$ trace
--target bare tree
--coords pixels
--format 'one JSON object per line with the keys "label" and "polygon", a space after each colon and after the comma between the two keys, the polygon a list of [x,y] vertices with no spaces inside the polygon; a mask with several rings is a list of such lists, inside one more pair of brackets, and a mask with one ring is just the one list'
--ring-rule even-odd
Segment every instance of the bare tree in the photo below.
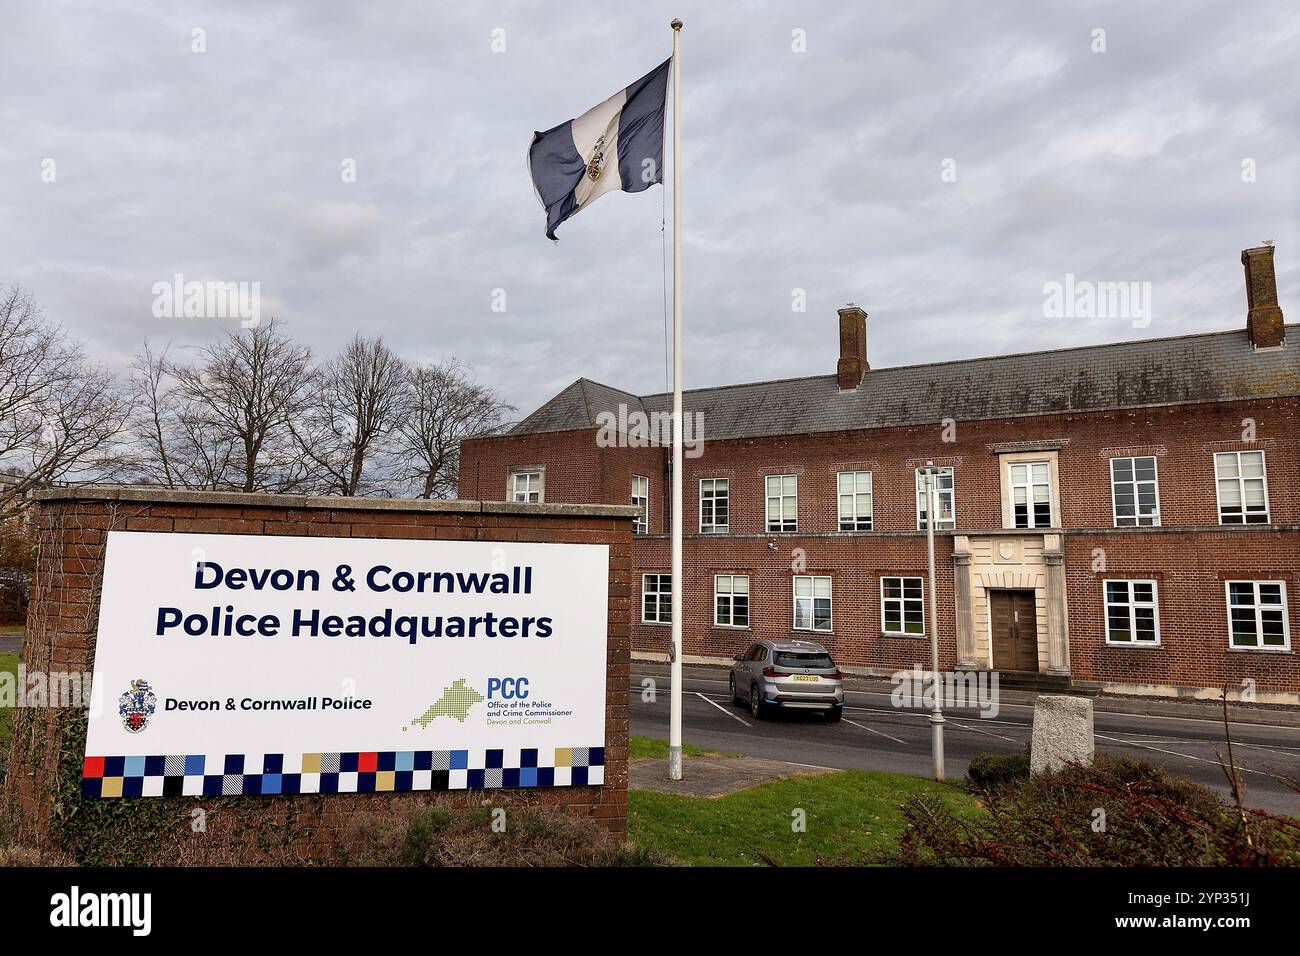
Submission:
{"label": "bare tree", "polygon": [[513,407],[502,402],[493,390],[473,381],[467,369],[453,358],[436,365],[415,367],[407,376],[404,407],[395,432],[396,453],[402,465],[401,477],[416,498],[453,498],[457,491],[460,443],[463,438],[492,434],[500,430]]}
{"label": "bare tree", "polygon": [[132,453],[130,473],[133,480],[175,488],[217,490],[229,486],[234,465],[237,435],[205,414],[205,404],[177,387],[174,368],[169,358],[169,348],[155,354],[147,341],[134,360],[130,375],[130,389],[133,408],[129,428],[129,440]]}
{"label": "bare tree", "polygon": [[127,403],[112,375],[86,358],[79,343],[69,341],[60,328],[47,322],[30,296],[15,286],[0,299],[0,469],[9,476],[0,485],[0,521],[22,511],[28,491],[59,481],[93,481],[115,473],[120,464],[115,443],[126,419]]}
{"label": "bare tree", "polygon": [[313,378],[310,349],[287,338],[272,320],[252,329],[232,332],[218,342],[202,349],[198,365],[170,367],[178,406],[177,418],[187,448],[196,453],[205,447],[219,449],[229,446],[229,460],[200,458],[199,478],[210,472],[215,486],[244,491],[296,492],[310,487],[317,474],[313,462],[303,457],[293,431],[305,411]]}
{"label": "bare tree", "polygon": [[170,488],[178,487],[178,482],[171,456],[174,443],[176,413],[172,404],[166,401],[167,378],[167,349],[155,356],[147,340],[131,367],[130,382],[133,404],[130,422],[130,441],[135,453],[135,474],[146,483],[163,485]]}
{"label": "bare tree", "polygon": [[388,442],[402,408],[406,371],[404,363],[384,344],[382,338],[367,339],[358,334],[341,352],[317,371],[306,417],[294,430],[305,453],[322,472],[327,493],[349,496],[392,489],[384,482],[391,474]]}
{"label": "bare tree", "polygon": [[28,491],[56,482],[127,479],[174,488],[284,492],[319,491],[343,495],[408,492],[426,498],[454,496],[462,439],[500,431],[512,409],[454,360],[412,368],[400,360],[380,338],[355,337],[336,357],[314,371],[309,348],[284,336],[273,319],[251,330],[234,331],[200,350],[192,363],[173,362],[168,348],[157,354],[147,341],[133,363],[125,390],[109,372],[89,360],[58,326],[47,323],[30,297],[16,287],[0,298],[0,522],[23,511]]}

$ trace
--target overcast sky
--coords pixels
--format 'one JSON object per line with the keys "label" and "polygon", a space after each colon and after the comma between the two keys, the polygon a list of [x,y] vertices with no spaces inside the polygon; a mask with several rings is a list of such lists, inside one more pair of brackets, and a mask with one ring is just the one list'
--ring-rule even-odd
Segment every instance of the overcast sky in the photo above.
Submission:
{"label": "overcast sky", "polygon": [[[1281,301],[1289,322],[1300,320],[1300,67],[1300,14],[1291,2],[1078,4],[937,2],[740,4],[727,2],[582,6],[530,3],[6,3],[0,29],[0,284],[19,283],[104,362],[125,363],[145,338],[186,348],[229,330],[230,319],[154,318],[152,285],[172,278],[260,283],[263,310],[324,355],[357,331],[381,335],[412,361],[458,356],[525,413],[580,375],[642,393],[665,389],[664,188],[602,197],[548,239],[524,163],[531,132],[560,124],[635,80],[671,54],[671,17],[683,17],[685,386],[690,387],[834,372],[837,308],[852,299],[868,311],[869,361],[877,367],[1245,326],[1241,249],[1276,240]],[[1044,285],[1075,280],[1151,282],[1153,320],[1044,318]],[[806,290],[807,312],[792,311],[795,289]],[[505,290],[505,313],[492,311],[495,289]],[[350,158],[357,181],[340,176]]]}

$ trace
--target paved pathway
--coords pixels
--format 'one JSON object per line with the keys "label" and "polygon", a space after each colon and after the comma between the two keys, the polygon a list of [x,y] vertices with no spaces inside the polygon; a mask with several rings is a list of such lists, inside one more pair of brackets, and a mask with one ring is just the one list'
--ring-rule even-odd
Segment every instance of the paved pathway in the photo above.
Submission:
{"label": "paved pathway", "polygon": [[753,757],[716,755],[702,755],[689,757],[691,772],[681,780],[673,781],[668,778],[665,759],[659,758],[640,759],[631,763],[629,770],[629,788],[647,790],[697,797],[717,797],[779,779],[796,776],[831,772],[832,768],[821,768]]}

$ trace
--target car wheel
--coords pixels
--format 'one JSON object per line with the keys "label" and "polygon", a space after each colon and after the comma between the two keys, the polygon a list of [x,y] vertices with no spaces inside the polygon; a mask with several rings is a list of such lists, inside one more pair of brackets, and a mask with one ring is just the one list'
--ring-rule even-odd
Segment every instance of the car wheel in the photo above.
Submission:
{"label": "car wheel", "polygon": [[742,703],[738,695],[735,677],[734,673],[729,675],[729,691],[733,705],[738,705]]}
{"label": "car wheel", "polygon": [[766,708],[764,704],[757,683],[751,685],[749,702],[751,715],[756,719],[761,719],[765,716]]}
{"label": "car wheel", "polygon": [[827,717],[830,722],[839,722],[843,716],[843,712],[842,708],[835,707],[828,712]]}

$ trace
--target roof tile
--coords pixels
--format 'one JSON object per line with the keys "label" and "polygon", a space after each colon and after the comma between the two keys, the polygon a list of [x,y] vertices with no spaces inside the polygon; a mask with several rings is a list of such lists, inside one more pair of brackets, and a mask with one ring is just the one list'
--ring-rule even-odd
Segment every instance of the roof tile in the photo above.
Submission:
{"label": "roof tile", "polygon": [[[871,370],[856,390],[840,392],[834,374],[685,391],[684,411],[702,413],[706,439],[741,438],[933,423],[949,418],[959,421],[1300,394],[1300,349],[1252,350],[1245,331],[1240,330]],[[621,403],[630,411],[665,412],[671,407],[670,393],[639,396],[580,378],[515,427],[512,433],[532,433],[598,427],[601,413],[617,415]]]}

